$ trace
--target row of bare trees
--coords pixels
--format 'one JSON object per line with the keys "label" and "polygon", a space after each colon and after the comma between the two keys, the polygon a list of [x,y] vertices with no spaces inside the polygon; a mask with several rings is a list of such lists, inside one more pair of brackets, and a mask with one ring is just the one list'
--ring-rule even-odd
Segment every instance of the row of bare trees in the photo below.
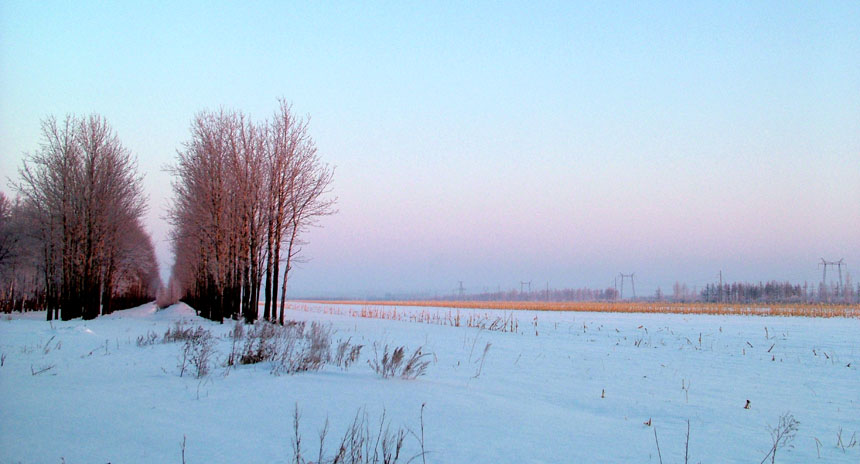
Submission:
{"label": "row of bare trees", "polygon": [[181,298],[205,317],[220,321],[227,317],[242,317],[250,323],[257,319],[262,291],[263,319],[282,322],[289,273],[299,257],[303,243],[300,237],[319,217],[332,214],[335,200],[329,195],[334,169],[321,161],[314,143],[308,132],[308,119],[294,116],[289,104],[281,100],[279,108],[271,120],[255,123],[240,111],[201,112],[192,121],[190,139],[178,154],[178,160],[171,170],[174,175],[174,203],[169,214],[173,227],[173,242],[176,260],[162,305]]}
{"label": "row of bare trees", "polygon": [[750,282],[739,282],[720,284],[709,284],[697,295],[689,292],[686,285],[679,285],[682,291],[678,292],[679,284],[675,285],[675,299],[679,301],[690,301],[694,300],[712,302],[752,303],[756,302],[805,303],[840,303],[853,304],[860,293],[860,286],[854,288],[850,274],[846,274],[844,285],[835,283],[826,284],[822,282],[817,285],[805,282],[801,285],[788,282],[771,281],[754,283]]}
{"label": "row of bare trees", "polygon": [[601,289],[583,288],[549,288],[545,290],[525,291],[514,289],[509,290],[485,291],[480,293],[457,295],[447,295],[433,299],[452,300],[491,301],[552,301],[556,302],[579,301],[608,301],[617,299],[619,291],[613,288]]}
{"label": "row of bare trees", "polygon": [[89,319],[150,300],[160,285],[157,262],[151,240],[141,223],[147,207],[134,157],[122,144],[104,118],[97,115],[78,117],[69,115],[62,122],[51,117],[42,122],[42,146],[36,151],[26,155],[15,186],[19,196],[14,202],[2,196],[0,228],[0,281],[3,285],[2,300],[5,309],[47,309],[47,320],[60,317],[64,320],[80,317]]}

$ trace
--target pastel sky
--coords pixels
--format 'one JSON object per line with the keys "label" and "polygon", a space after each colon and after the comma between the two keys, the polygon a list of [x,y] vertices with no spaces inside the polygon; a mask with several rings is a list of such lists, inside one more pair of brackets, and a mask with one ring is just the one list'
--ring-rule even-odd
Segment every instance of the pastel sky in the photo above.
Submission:
{"label": "pastel sky", "polygon": [[24,152],[39,148],[39,121],[49,115],[101,113],[138,158],[152,204],[146,225],[154,235],[165,278],[172,260],[164,214],[170,198],[170,176],[163,171],[188,136],[189,121],[197,110],[225,107],[243,110],[256,119],[270,117],[282,96],[311,118],[310,130],[324,160],[336,166],[335,188],[340,210],[307,235],[306,262],[296,269],[291,284],[292,296],[368,296],[402,292],[447,293],[462,280],[468,291],[519,287],[520,280],[533,280],[535,287],[610,287],[617,272],[636,272],[639,294],[669,289],[676,280],[699,286],[715,281],[720,269],[727,280],[820,281],[819,258],[845,259],[855,276],[860,278],[860,2],[507,2],[398,2],[369,4],[362,2],[3,2],[0,8],[0,187],[9,194]]}

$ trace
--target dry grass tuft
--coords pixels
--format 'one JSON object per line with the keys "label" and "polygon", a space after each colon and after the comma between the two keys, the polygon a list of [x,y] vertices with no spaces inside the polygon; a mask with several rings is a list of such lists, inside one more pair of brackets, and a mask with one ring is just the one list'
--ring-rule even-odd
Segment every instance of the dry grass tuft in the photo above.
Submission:
{"label": "dry grass tuft", "polygon": [[313,322],[309,324],[304,322],[288,321],[282,326],[261,321],[246,330],[239,322],[230,333],[231,351],[224,362],[227,366],[255,364],[267,362],[271,364],[272,374],[292,374],[300,372],[319,370],[327,364],[333,364],[343,369],[347,369],[359,359],[362,345],[352,345],[350,340],[339,341],[334,355],[332,355],[332,339],[333,331],[330,325]]}
{"label": "dry grass tuft", "polygon": [[[329,424],[328,419],[318,434],[318,445],[315,459],[307,459],[305,455],[300,428],[301,415],[297,405],[292,419],[293,431],[291,442],[293,455],[290,462],[297,464],[318,464],[322,463],[337,464],[396,464],[403,458],[404,444],[407,434],[407,429],[400,427],[392,428],[384,410],[378,422],[372,422],[364,409],[359,410],[339,441],[334,454],[326,455],[326,442],[329,432]],[[410,432],[421,451],[406,462],[411,462],[421,458],[422,463],[427,453],[424,449],[424,432],[423,413],[424,405],[422,405],[421,416],[421,435]]]}
{"label": "dry grass tuft", "polygon": [[375,342],[373,346],[374,352],[374,358],[367,362],[375,372],[385,378],[399,377],[403,379],[412,380],[425,374],[430,361],[424,359],[430,355],[422,352],[422,347],[418,347],[410,356],[406,356],[407,351],[405,346],[398,347],[389,353],[389,348],[386,344],[382,351],[382,358],[379,357],[378,345]]}

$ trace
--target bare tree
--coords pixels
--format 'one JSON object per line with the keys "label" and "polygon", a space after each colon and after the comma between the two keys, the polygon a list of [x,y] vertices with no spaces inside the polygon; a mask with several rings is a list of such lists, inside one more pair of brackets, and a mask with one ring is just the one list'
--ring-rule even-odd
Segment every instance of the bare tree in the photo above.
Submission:
{"label": "bare tree", "polygon": [[3,192],[0,192],[0,269],[6,267],[14,257],[14,251],[16,247],[18,239],[13,231],[12,224],[12,204]]}
{"label": "bare tree", "polygon": [[177,258],[173,280],[184,286],[186,297],[203,316],[215,320],[242,315],[249,323],[255,319],[261,272],[262,230],[264,221],[263,190],[255,180],[261,175],[263,162],[265,130],[253,124],[241,113],[221,111],[217,113],[204,112],[197,115],[192,123],[192,137],[179,154],[178,163],[171,169],[175,176],[174,187],[175,199],[170,215],[174,226],[173,240]]}
{"label": "bare tree", "polygon": [[[300,238],[302,233],[315,224],[319,217],[330,215],[336,212],[334,208],[337,199],[328,195],[333,179],[334,169],[320,160],[313,142],[306,134],[307,124],[303,123],[299,132],[297,152],[295,158],[295,165],[288,185],[287,196],[288,217],[284,239],[286,247],[284,274],[281,291],[281,300],[278,320],[281,325],[284,321],[284,308],[289,274],[296,259],[300,256],[303,243]],[[281,106],[282,118],[287,118],[290,108],[282,102]]]}
{"label": "bare tree", "polygon": [[[263,288],[264,320],[276,320],[276,315],[282,315],[287,276],[291,265],[300,250],[300,234],[320,216],[331,213],[334,200],[325,198],[332,180],[332,169],[320,161],[307,130],[307,121],[295,117],[287,103],[282,102],[273,122],[253,123],[243,113],[234,111],[201,112],[192,121],[191,138],[179,153],[176,165],[170,168],[174,176],[174,203],[169,214],[174,227],[172,235],[176,257],[171,283],[182,286],[183,297],[205,317],[221,321],[224,317],[243,318],[250,323],[257,317],[261,284]],[[280,264],[285,259],[280,313],[277,303]]]}
{"label": "bare tree", "polygon": [[[104,118],[96,115],[81,118],[69,115],[60,124],[52,116],[42,122],[43,141],[39,150],[26,156],[16,186],[23,199],[22,213],[32,225],[33,235],[41,253],[44,292],[49,321],[62,308],[62,319],[82,317],[90,319],[114,309],[111,302],[115,294],[117,259],[129,247],[147,247],[154,257],[151,243],[140,222],[146,210],[146,199],[142,192],[141,179],[133,156],[121,143]],[[156,266],[154,259],[137,261],[133,266],[145,267],[150,275]],[[120,239],[136,234],[148,238],[132,243]],[[149,282],[143,291],[149,298],[158,286]]]}

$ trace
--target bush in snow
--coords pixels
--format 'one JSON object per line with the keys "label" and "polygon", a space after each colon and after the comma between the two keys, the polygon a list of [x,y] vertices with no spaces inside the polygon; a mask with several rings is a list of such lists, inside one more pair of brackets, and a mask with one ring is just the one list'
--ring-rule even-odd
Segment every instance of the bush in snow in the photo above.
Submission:
{"label": "bush in snow", "polygon": [[[323,325],[316,322],[312,322],[309,330],[301,330],[298,336],[288,337],[274,361],[272,372],[276,374],[285,373],[290,374],[307,371],[318,370],[331,360],[331,335],[332,331],[330,325]],[[289,330],[289,323],[286,327],[288,333],[296,334]],[[293,327],[299,327],[298,323]],[[305,324],[301,323],[302,329]]]}
{"label": "bush in snow", "polygon": [[229,366],[270,362],[274,374],[291,374],[299,372],[319,370],[327,364],[334,364],[345,370],[359,358],[362,345],[351,345],[350,340],[339,342],[334,357],[332,353],[332,326],[313,322],[309,325],[304,322],[288,321],[282,326],[260,322],[245,330],[239,322],[231,332],[232,346],[225,363]]}
{"label": "bush in snow", "polygon": [[[261,323],[253,326],[244,339],[244,344],[239,359],[239,364],[254,364],[274,359],[277,355],[283,342],[287,338],[291,338],[291,334],[285,333],[285,330],[271,324],[265,323]],[[235,335],[236,329],[233,330]],[[236,337],[234,334],[234,341]]]}
{"label": "bush in snow", "polygon": [[770,457],[770,462],[774,464],[776,456],[778,450],[793,446],[790,444],[794,439],[800,423],[791,414],[787,412],[780,417],[778,425],[774,427],[770,430],[773,445],[762,461],[762,463],[766,462]]}
{"label": "bush in snow", "polygon": [[187,370],[193,372],[196,378],[201,378],[205,376],[209,373],[213,349],[212,337],[210,332],[198,326],[195,330],[191,331],[189,336],[185,340],[180,357],[180,378]]}
{"label": "bush in snow", "polygon": [[235,321],[234,328],[230,331],[231,349],[225,363],[227,367],[233,366],[237,364],[240,358],[240,354],[237,348],[239,343],[244,339],[245,333],[244,324],[240,321]]}
{"label": "bush in snow", "polygon": [[169,328],[165,333],[162,340],[165,343],[175,342],[188,340],[199,336],[200,332],[205,330],[200,326],[194,328],[189,325],[186,325],[186,321],[176,321],[173,327]]}

